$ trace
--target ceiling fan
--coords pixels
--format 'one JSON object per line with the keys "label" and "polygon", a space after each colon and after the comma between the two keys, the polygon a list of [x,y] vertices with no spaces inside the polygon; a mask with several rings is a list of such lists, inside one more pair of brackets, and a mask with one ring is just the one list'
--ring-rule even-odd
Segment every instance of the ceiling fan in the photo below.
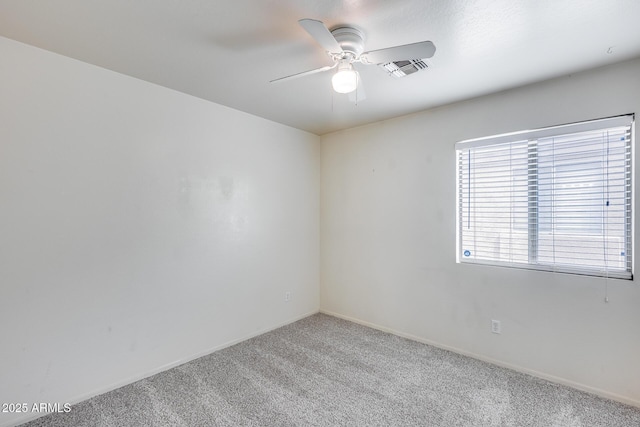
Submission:
{"label": "ceiling fan", "polygon": [[351,26],[339,26],[329,30],[322,21],[311,19],[300,19],[299,23],[326,51],[329,57],[333,60],[333,64],[316,69],[302,72],[272,80],[271,83],[281,82],[330,70],[338,68],[332,79],[332,85],[334,90],[339,93],[350,93],[356,90],[360,81],[358,72],[354,69],[353,64],[358,63],[368,65],[383,64],[398,61],[429,58],[433,56],[436,49],[434,44],[430,41],[425,41],[364,52],[364,34],[356,28]]}

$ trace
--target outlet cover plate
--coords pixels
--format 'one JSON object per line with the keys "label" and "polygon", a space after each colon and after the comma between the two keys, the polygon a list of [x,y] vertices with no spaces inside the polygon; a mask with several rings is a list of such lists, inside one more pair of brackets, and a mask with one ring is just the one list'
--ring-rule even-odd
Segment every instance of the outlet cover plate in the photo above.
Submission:
{"label": "outlet cover plate", "polygon": [[497,334],[501,334],[501,322],[498,320],[492,320],[491,323],[491,332]]}

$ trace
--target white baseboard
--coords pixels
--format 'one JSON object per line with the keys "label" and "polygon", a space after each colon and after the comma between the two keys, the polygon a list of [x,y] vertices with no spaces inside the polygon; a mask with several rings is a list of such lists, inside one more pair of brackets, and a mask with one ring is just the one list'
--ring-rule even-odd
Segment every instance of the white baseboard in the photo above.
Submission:
{"label": "white baseboard", "polygon": [[[270,327],[260,330],[237,339],[229,341],[185,358],[180,359],[161,366],[141,374],[133,376],[125,380],[118,381],[109,385],[75,397],[64,401],[74,405],[88,399],[114,390],[160,373],[223,349],[279,328],[318,313],[317,310],[293,318]],[[19,425],[47,415],[47,413],[37,413],[33,414],[25,414],[25,417],[11,420],[8,424],[4,424],[0,423],[1,427],[10,427]]]}
{"label": "white baseboard", "polygon": [[526,368],[499,360],[491,358],[446,345],[379,325],[348,316],[326,310],[321,309],[320,313],[343,319],[349,321],[378,330],[432,346],[489,363],[515,371],[526,374],[558,384],[564,385],[572,388],[632,406],[640,408],[640,401],[628,398],[624,396],[604,390],[563,378]]}

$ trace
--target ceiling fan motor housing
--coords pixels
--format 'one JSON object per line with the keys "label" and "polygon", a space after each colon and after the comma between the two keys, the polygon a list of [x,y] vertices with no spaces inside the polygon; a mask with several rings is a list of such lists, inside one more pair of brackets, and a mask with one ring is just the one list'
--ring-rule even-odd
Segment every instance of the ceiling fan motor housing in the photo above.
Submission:
{"label": "ceiling fan motor housing", "polygon": [[364,34],[359,30],[352,27],[344,26],[331,29],[331,33],[345,53],[353,55],[354,59],[358,58],[364,51]]}

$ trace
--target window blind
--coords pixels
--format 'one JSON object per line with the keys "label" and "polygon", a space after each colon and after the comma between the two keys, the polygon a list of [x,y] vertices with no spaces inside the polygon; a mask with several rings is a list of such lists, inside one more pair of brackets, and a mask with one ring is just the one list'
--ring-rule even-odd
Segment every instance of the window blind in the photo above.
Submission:
{"label": "window blind", "polygon": [[620,278],[632,278],[632,132],[633,116],[629,115],[461,142],[456,144],[458,167],[458,261],[463,262],[481,263]]}

